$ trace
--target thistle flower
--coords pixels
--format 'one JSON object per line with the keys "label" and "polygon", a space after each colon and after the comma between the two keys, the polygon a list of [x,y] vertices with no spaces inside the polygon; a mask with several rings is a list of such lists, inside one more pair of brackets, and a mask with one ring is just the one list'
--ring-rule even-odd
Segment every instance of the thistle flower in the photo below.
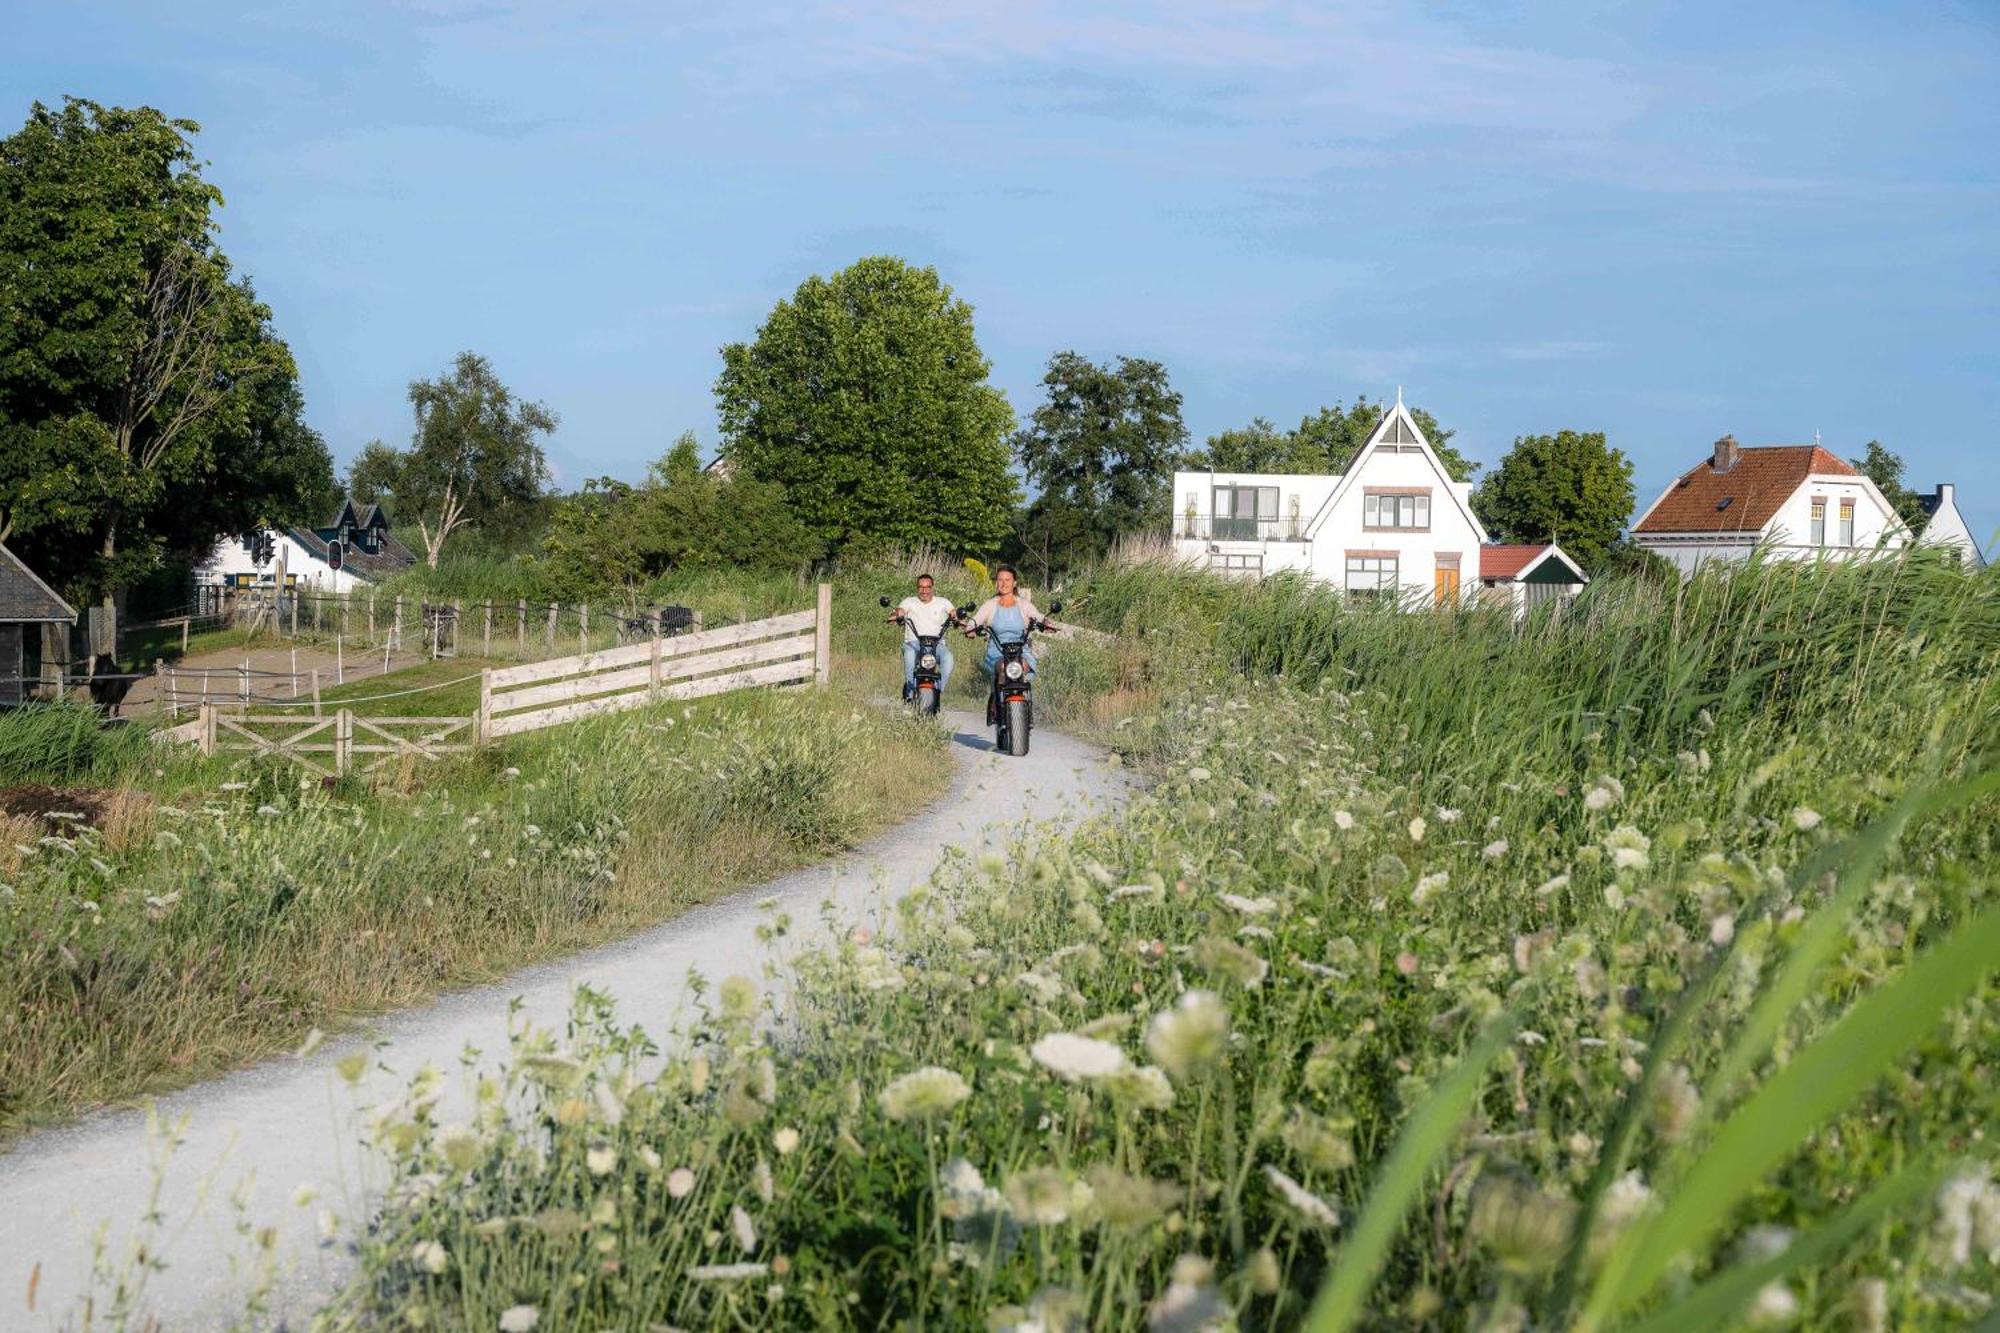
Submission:
{"label": "thistle flower", "polygon": [[931,1065],[906,1074],[893,1081],[878,1094],[878,1101],[885,1114],[892,1120],[900,1121],[912,1118],[929,1118],[948,1112],[970,1096],[971,1089],[960,1074]]}
{"label": "thistle flower", "polygon": [[1339,1215],[1334,1206],[1305,1187],[1274,1165],[1266,1164],[1262,1171],[1281,1197],[1311,1225],[1335,1229],[1339,1224]]}
{"label": "thistle flower", "polygon": [[1127,1058],[1116,1044],[1071,1033],[1054,1033],[1043,1036],[1031,1048],[1030,1054],[1035,1061],[1067,1081],[1076,1082],[1104,1078],[1125,1067]]}
{"label": "thistle flower", "polygon": [[529,1333],[536,1328],[540,1320],[538,1307],[523,1304],[512,1306],[502,1313],[498,1322],[499,1333]]}
{"label": "thistle flower", "polygon": [[1184,1082],[1203,1074],[1224,1056],[1230,1032],[1229,1017],[1220,1000],[1209,991],[1191,990],[1184,993],[1173,1008],[1155,1015],[1149,1026],[1145,1045],[1154,1059],[1174,1080]]}

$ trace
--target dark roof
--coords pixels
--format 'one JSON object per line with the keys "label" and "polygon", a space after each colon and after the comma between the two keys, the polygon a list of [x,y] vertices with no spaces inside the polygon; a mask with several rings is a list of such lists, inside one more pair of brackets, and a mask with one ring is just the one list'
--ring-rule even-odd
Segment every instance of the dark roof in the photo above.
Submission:
{"label": "dark roof", "polygon": [[[369,581],[382,579],[411,567],[415,562],[415,555],[391,533],[383,531],[378,550],[369,553],[350,543],[344,555],[343,568]],[[328,539],[313,530],[299,527],[290,527],[284,530],[291,538],[321,561],[328,560]]]}
{"label": "dark roof", "polygon": [[78,613],[4,545],[0,545],[0,622],[51,622],[74,623]]}
{"label": "dark roof", "polygon": [[1633,530],[1639,533],[1760,532],[1782,505],[1811,475],[1859,475],[1853,467],[1823,448],[1812,444],[1741,448],[1735,464],[1726,471],[1715,471],[1713,458],[1707,459],[1682,476]]}

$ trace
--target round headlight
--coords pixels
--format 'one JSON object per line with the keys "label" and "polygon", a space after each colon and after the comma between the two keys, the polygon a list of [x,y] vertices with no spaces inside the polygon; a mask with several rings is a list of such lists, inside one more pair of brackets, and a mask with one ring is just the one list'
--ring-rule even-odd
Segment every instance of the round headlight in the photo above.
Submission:
{"label": "round headlight", "polygon": [[1010,680],[1020,680],[1024,673],[1024,665],[1018,661],[1011,661],[1006,664],[1005,673]]}
{"label": "round headlight", "polygon": [[926,653],[919,658],[919,665],[925,669],[934,669],[937,665],[937,659],[934,654]]}

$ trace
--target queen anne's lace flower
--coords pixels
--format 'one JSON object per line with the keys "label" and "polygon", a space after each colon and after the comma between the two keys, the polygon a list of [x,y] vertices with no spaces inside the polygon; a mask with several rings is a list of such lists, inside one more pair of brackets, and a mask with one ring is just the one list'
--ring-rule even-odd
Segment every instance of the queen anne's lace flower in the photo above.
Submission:
{"label": "queen anne's lace flower", "polygon": [[1225,1053],[1230,1030],[1229,1017],[1220,1000],[1211,991],[1193,990],[1184,993],[1173,1008],[1155,1015],[1148,1028],[1146,1045],[1156,1062],[1178,1081],[1186,1081],[1208,1071]]}
{"label": "queen anne's lace flower", "polygon": [[1071,1033],[1052,1033],[1044,1036],[1034,1043],[1030,1052],[1034,1060],[1066,1080],[1077,1082],[1100,1078],[1113,1074],[1125,1066],[1126,1058],[1122,1050],[1113,1043]]}
{"label": "queen anne's lace flower", "polygon": [[880,1092],[878,1101],[885,1114],[892,1120],[933,1117],[951,1110],[970,1096],[971,1089],[960,1074],[932,1065],[898,1077]]}

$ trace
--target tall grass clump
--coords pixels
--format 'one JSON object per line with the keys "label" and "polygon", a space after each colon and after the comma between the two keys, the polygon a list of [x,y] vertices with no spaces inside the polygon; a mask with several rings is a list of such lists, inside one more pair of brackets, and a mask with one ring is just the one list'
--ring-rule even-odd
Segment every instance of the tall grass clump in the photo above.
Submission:
{"label": "tall grass clump", "polygon": [[152,759],[149,729],[139,725],[108,724],[101,713],[89,706],[64,702],[35,704],[0,713],[0,787],[23,782],[62,783],[112,781]]}
{"label": "tall grass clump", "polygon": [[1149,670],[1176,685],[1113,731],[1150,780],[1120,816],[947,871],[905,900],[888,938],[847,937],[768,981],[724,983],[709,1014],[656,1047],[591,1003],[566,1033],[522,1031],[471,1125],[402,1114],[381,1149],[412,1182],[356,1235],[363,1270],[328,1313],[364,1325],[604,1327],[1313,1328],[1944,1328],[1987,1317],[2000,1281],[1995,870],[2000,867],[1994,588],[1917,563],[1862,569],[1756,568],[1663,596],[1611,587],[1569,615],[1528,621],[1355,612],[1309,587],[1232,585],[1135,566],[1102,570],[1088,588],[1093,615],[1175,647]]}
{"label": "tall grass clump", "polygon": [[691,705],[662,706],[523,737],[442,768],[405,767],[378,786],[354,777],[329,787],[291,767],[208,765],[205,788],[187,789],[112,829],[54,823],[0,851],[0,1132],[178,1082],[297,1043],[308,1029],[349,1013],[381,1010],[651,924],[736,886],[760,880],[861,837],[933,794],[943,777],[938,734],[908,719],[862,711],[832,695],[748,693]]}

